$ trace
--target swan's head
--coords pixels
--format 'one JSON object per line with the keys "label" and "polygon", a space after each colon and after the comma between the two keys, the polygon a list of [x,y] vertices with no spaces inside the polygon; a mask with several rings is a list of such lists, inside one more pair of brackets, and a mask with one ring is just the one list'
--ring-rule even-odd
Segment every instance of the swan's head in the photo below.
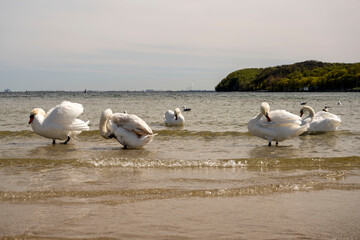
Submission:
{"label": "swan's head", "polygon": [[113,113],[111,109],[106,109],[106,110],[102,112],[101,117],[101,118],[105,119],[109,119]]}
{"label": "swan's head", "polygon": [[100,120],[99,128],[100,132],[100,135],[105,138],[109,138],[109,135],[113,134],[109,132],[108,133],[106,125],[107,123],[107,122],[112,115],[113,113],[111,109],[107,109],[101,113]]}
{"label": "swan's head", "polygon": [[261,108],[261,113],[266,117],[268,122],[272,121],[271,120],[269,116],[270,108],[269,104],[265,102],[263,102],[262,104],[261,102],[260,110]]}
{"label": "swan's head", "polygon": [[175,116],[175,120],[177,120],[179,115],[181,115],[181,110],[178,108],[177,107],[174,111]]}
{"label": "swan's head", "polygon": [[40,108],[36,108],[32,110],[30,114],[30,118],[29,123],[30,124],[32,123],[36,115],[42,115],[44,118],[46,114],[44,110]]}

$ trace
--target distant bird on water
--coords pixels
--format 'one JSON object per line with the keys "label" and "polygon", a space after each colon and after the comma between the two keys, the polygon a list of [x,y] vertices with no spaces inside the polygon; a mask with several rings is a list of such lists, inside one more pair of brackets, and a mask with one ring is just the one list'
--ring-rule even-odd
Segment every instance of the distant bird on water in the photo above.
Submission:
{"label": "distant bird on water", "polygon": [[300,104],[301,105],[306,105],[307,102],[303,102],[301,99]]}
{"label": "distant bird on water", "polygon": [[342,105],[341,101],[339,100],[337,104],[340,105]]}
{"label": "distant bird on water", "polygon": [[183,108],[183,111],[191,111],[191,108],[187,108],[186,106],[181,107]]}
{"label": "distant bird on water", "polygon": [[84,109],[82,105],[78,103],[73,103],[68,101],[64,101],[59,105],[51,109],[45,114],[44,110],[40,108],[36,108],[31,111],[29,123],[35,133],[41,136],[52,139],[54,145],[56,139],[61,140],[65,140],[64,144],[67,144],[71,138],[75,137],[83,131],[89,131],[89,121],[85,122],[77,118],[82,114]]}

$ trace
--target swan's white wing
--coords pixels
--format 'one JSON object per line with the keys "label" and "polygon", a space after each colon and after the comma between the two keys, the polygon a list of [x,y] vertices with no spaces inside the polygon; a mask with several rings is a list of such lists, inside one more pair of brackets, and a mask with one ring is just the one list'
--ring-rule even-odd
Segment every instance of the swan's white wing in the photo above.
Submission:
{"label": "swan's white wing", "polygon": [[341,121],[340,117],[334,114],[327,112],[323,111],[319,111],[321,112],[316,113],[314,120],[310,123],[310,126],[309,131],[335,131],[341,123]]}
{"label": "swan's white wing", "polygon": [[341,122],[341,118],[338,116],[334,114],[328,112],[322,111],[320,111],[316,113],[314,120],[317,119],[331,119],[335,121]]}
{"label": "swan's white wing", "polygon": [[165,115],[165,121],[167,122],[174,121],[175,119],[175,115],[173,111],[171,110],[167,110],[169,111],[166,111],[164,115]]}
{"label": "swan's white wing", "polygon": [[[74,126],[72,128],[71,126],[75,119],[82,114],[84,109],[82,105],[77,103],[73,103],[66,101],[64,101],[59,105],[49,110],[45,117],[43,124],[45,126],[55,124],[61,126],[66,129],[71,130],[73,130]],[[75,129],[76,130],[81,130],[79,129]]]}
{"label": "swan's white wing", "polygon": [[129,147],[141,147],[148,143],[152,141],[155,135],[156,134],[148,135],[144,135],[140,136],[132,131],[128,131],[127,129],[120,127],[116,129],[114,133],[116,137],[117,140],[123,145]]}
{"label": "swan's white wing", "polygon": [[115,113],[110,117],[110,121],[118,127],[121,127],[133,132],[134,132],[139,135],[149,135],[153,134],[152,130],[151,129],[146,122],[142,120],[142,119],[135,115],[129,114],[119,113]]}
{"label": "swan's white wing", "polygon": [[[302,121],[301,117],[291,113],[284,110],[274,110],[276,111],[271,111],[269,114],[269,116],[274,124],[299,124],[299,126],[302,122]],[[265,116],[264,119],[266,119]]]}
{"label": "swan's white wing", "polygon": [[89,129],[89,125],[88,127],[89,121],[85,122],[79,119],[75,119],[71,124],[68,129],[68,130],[73,131],[88,131]]}

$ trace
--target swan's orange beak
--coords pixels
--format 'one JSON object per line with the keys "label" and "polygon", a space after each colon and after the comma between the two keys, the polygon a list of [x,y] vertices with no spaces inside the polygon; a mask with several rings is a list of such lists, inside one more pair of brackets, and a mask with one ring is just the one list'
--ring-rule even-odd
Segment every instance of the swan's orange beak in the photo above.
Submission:
{"label": "swan's orange beak", "polygon": [[272,121],[271,120],[268,114],[266,114],[265,117],[266,117],[268,122]]}
{"label": "swan's orange beak", "polygon": [[34,119],[34,115],[30,115],[30,119],[28,124],[31,124],[32,123]]}
{"label": "swan's orange beak", "polygon": [[303,110],[301,110],[300,112],[300,116],[301,118],[303,114]]}

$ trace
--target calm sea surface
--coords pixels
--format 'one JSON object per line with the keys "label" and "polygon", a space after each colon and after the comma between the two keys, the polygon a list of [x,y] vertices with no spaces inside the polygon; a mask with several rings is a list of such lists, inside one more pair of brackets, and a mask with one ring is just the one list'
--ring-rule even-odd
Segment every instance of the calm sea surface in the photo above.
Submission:
{"label": "calm sea surface", "polygon": [[[360,239],[360,93],[227,93],[205,92],[83,92],[28,92],[24,93],[0,93],[0,238],[82,239],[86,238],[127,239]],[[318,112],[327,104],[331,112],[341,116],[343,123],[336,132],[317,134],[306,134],[284,142],[280,142],[278,147],[267,147],[267,141],[248,134],[247,125],[248,120],[258,114],[260,103],[267,100],[272,110],[283,109],[299,115],[300,100],[306,101]],[[90,120],[90,131],[81,134],[66,145],[58,144],[53,145],[51,140],[35,135],[28,124],[30,110],[38,106],[46,111],[65,100],[80,103],[86,108],[79,119]],[[152,142],[139,149],[125,149],[116,141],[103,139],[98,132],[100,113],[108,107],[115,112],[127,111],[144,119],[157,135]],[[183,127],[168,127],[163,124],[164,111],[185,105],[193,110],[183,113],[187,124]],[[339,99],[343,105],[336,105]]]}

